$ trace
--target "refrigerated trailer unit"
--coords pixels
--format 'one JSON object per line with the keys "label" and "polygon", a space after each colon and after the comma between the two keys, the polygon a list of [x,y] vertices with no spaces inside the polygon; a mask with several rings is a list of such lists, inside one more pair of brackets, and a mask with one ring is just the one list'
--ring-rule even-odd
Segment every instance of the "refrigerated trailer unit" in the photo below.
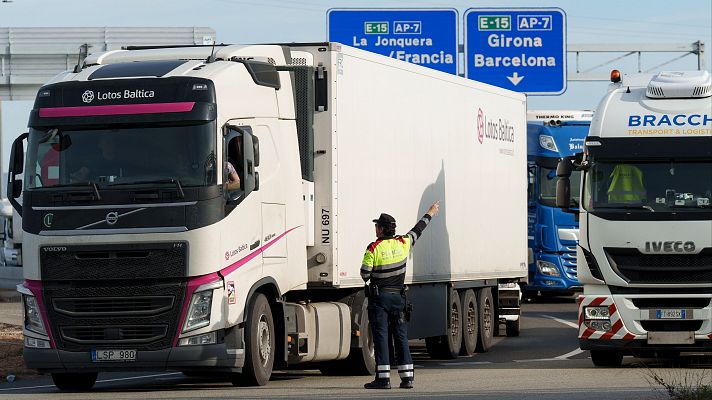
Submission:
{"label": "refrigerated trailer unit", "polygon": [[[575,162],[583,172],[580,223],[580,242],[577,250],[578,277],[583,286],[583,295],[579,297],[579,340],[581,349],[590,350],[593,363],[598,366],[619,366],[624,355],[648,356],[656,353],[660,357],[678,356],[680,352],[712,352],[712,193],[712,80],[708,71],[663,72],[656,75],[639,74],[622,77],[614,70],[611,88],[597,107],[581,157]],[[568,176],[571,171],[570,159],[559,164],[558,205],[568,208]]]}
{"label": "refrigerated trailer unit", "polygon": [[[25,360],[29,367],[51,373],[59,389],[91,388],[99,371],[145,369],[232,373],[235,381],[265,385],[273,368],[304,362],[320,362],[319,367],[328,371],[372,373],[375,368],[359,264],[368,243],[375,239],[371,220],[384,211],[398,219],[398,232],[406,232],[435,200],[441,200],[441,214],[434,219],[408,259],[406,280],[413,309],[409,330],[411,338],[425,338],[430,353],[451,357],[488,349],[501,319],[519,317],[518,296],[500,296],[497,288],[526,279],[526,103],[523,95],[333,43],[130,49],[89,56],[80,71],[61,74],[39,90],[29,123],[30,131],[15,141],[9,170],[13,204],[22,217],[25,284],[18,286],[25,302]],[[229,161],[241,175],[240,190],[227,190],[225,170]]]}

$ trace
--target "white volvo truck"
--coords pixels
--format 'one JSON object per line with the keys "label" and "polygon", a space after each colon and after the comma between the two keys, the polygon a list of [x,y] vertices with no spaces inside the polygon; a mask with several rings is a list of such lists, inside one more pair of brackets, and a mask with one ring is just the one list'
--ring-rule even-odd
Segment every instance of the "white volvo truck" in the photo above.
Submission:
{"label": "white volvo truck", "polygon": [[[526,107],[524,95],[333,43],[130,49],[90,56],[82,68],[59,75],[39,90],[29,121],[29,132],[15,140],[10,168],[10,197],[23,222],[24,284],[17,286],[25,301],[25,359],[28,366],[51,374],[59,389],[91,389],[99,371],[176,370],[191,374],[231,373],[235,383],[266,384],[274,367],[313,361],[326,373],[373,373],[375,363],[359,267],[367,244],[374,239],[373,218],[386,211],[397,219],[399,232],[408,232],[435,199],[441,201],[441,214],[430,224],[408,261],[407,286],[413,307],[409,337],[425,339],[430,353],[447,357],[487,350],[501,320],[514,320],[520,315],[516,283],[527,277],[526,210]],[[227,162],[233,165],[241,178],[239,188],[228,186]]]}
{"label": "white volvo truck", "polygon": [[[579,298],[579,340],[581,349],[590,350],[593,363],[598,366],[619,366],[624,355],[675,357],[681,352],[712,352],[712,80],[708,71],[666,72],[655,75],[633,75],[622,78],[614,69],[611,88],[596,109],[584,150],[573,163],[583,170],[580,216],[580,240],[578,250],[578,278],[585,290]],[[558,171],[557,206],[568,206],[571,160],[562,160]]]}

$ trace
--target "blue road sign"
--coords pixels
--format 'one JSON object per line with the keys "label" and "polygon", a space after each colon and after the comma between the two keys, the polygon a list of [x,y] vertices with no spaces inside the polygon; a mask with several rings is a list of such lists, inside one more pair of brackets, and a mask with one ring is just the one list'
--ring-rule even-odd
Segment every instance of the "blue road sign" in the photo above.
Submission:
{"label": "blue road sign", "polygon": [[543,95],[556,95],[565,92],[567,79],[566,56],[566,15],[561,8],[472,8],[465,12],[465,77],[519,92]]}
{"label": "blue road sign", "polygon": [[458,54],[458,14],[456,9],[330,9],[327,14],[327,22],[328,40],[417,64],[453,74],[457,74]]}

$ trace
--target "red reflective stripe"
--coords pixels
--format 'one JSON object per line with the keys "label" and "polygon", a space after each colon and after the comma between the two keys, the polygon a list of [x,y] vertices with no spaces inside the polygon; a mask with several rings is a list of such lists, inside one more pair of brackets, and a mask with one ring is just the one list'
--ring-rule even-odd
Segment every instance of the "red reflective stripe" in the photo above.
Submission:
{"label": "red reflective stripe", "polygon": [[595,330],[590,328],[586,328],[586,330],[582,333],[581,337],[582,339],[586,339],[592,335],[595,331]]}
{"label": "red reflective stripe", "polygon": [[584,316],[584,314],[582,310],[580,310],[579,315],[579,327],[583,324]]}
{"label": "red reflective stripe", "polygon": [[40,108],[39,115],[41,118],[64,117],[99,116],[108,115],[148,114],[161,113],[168,113],[187,112],[192,110],[195,102],[177,102],[173,103],[132,104],[92,106],[57,107],[55,108]]}
{"label": "red reflective stripe", "polygon": [[604,297],[597,297],[599,298],[595,298],[589,305],[590,306],[598,306],[604,302],[606,298]]}
{"label": "red reflective stripe", "polygon": [[[635,337],[636,336],[630,333],[626,333],[623,338],[623,339],[628,340],[634,339]],[[712,339],[712,335],[710,335],[711,337]]]}
{"label": "red reflective stripe", "polygon": [[614,303],[609,306],[609,317],[616,313],[617,310],[615,305]]}

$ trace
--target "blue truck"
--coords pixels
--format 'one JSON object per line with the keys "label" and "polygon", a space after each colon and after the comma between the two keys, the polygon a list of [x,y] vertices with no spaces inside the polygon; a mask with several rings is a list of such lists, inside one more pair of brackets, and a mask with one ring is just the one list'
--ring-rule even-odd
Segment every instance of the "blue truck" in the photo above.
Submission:
{"label": "blue truck", "polygon": [[[593,111],[529,111],[527,115],[527,141],[529,190],[528,203],[528,227],[529,269],[528,284],[522,288],[524,298],[531,299],[539,295],[569,295],[581,289],[576,274],[576,246],[578,242],[578,221],[574,213],[567,213],[556,207],[556,169],[558,161],[563,158],[583,151],[583,146],[593,115]],[[578,209],[579,188],[571,184],[572,209]],[[580,182],[572,177],[571,182]]]}

